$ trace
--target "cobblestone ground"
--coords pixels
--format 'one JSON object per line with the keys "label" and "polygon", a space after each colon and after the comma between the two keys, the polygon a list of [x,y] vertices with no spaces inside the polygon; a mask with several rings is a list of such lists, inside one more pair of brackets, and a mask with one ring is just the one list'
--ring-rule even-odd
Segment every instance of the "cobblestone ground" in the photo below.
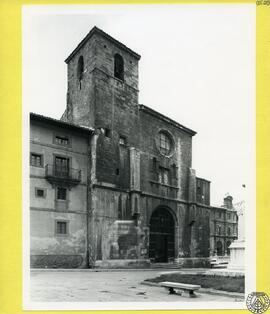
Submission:
{"label": "cobblestone ground", "polygon": [[165,288],[143,285],[140,283],[145,279],[155,277],[159,275],[160,271],[114,271],[101,272],[87,271],[57,271],[51,270],[41,271],[35,270],[31,272],[31,301],[45,302],[49,301],[58,302],[76,302],[80,301],[89,302],[110,302],[114,301],[123,302],[132,301],[136,302],[149,301],[155,301],[176,302],[183,301],[187,302],[220,301],[227,302],[240,301],[230,296],[223,296],[204,293],[197,293],[197,298],[189,298],[184,296],[174,295],[169,295]]}

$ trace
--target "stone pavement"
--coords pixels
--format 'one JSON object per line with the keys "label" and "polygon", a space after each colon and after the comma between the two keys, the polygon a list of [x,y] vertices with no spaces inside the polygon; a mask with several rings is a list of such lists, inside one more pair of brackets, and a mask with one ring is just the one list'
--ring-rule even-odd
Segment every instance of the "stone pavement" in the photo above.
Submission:
{"label": "stone pavement", "polygon": [[131,301],[135,302],[150,301],[158,301],[171,302],[180,301],[191,302],[214,301],[232,302],[241,300],[231,296],[215,295],[203,292],[197,293],[198,298],[191,298],[175,295],[169,295],[167,291],[163,288],[154,286],[142,285],[141,282],[146,279],[158,276],[162,272],[159,270],[138,270],[134,271],[130,270],[97,272],[93,271],[44,270],[33,270],[31,273],[31,301],[40,302],[45,302],[49,301],[58,302],[76,302],[80,301],[89,302],[108,302],[115,301],[122,302]]}

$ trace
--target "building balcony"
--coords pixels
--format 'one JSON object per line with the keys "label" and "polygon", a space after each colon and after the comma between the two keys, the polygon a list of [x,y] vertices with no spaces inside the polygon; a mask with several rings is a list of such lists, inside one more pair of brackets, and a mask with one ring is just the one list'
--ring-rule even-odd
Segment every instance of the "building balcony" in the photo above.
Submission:
{"label": "building balcony", "polygon": [[226,234],[222,233],[220,234],[216,232],[212,232],[210,235],[210,236],[228,238],[233,238],[233,239],[237,238],[237,234],[233,233],[235,234]]}
{"label": "building balcony", "polygon": [[50,165],[48,163],[45,167],[45,176],[48,181],[52,184],[57,185],[64,185],[68,187],[74,186],[80,183],[81,181],[81,170],[72,168],[64,169],[59,168],[54,165]]}
{"label": "building balcony", "polygon": [[151,186],[151,192],[161,197],[173,198],[177,198],[177,195],[179,188],[176,186],[165,184],[151,180],[150,182]]}

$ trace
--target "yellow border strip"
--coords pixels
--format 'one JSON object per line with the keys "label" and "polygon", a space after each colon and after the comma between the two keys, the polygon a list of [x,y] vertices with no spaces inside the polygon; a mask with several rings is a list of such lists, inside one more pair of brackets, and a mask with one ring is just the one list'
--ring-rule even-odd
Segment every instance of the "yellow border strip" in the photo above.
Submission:
{"label": "yellow border strip", "polygon": [[[85,0],[80,0],[79,3],[73,0],[46,0],[42,1],[0,0],[0,7],[0,107],[0,133],[1,137],[0,178],[1,187],[0,192],[0,208],[1,212],[0,221],[0,314],[16,314],[23,313],[22,308],[22,226],[21,201],[22,197],[21,188],[21,162],[22,156],[21,133],[21,71],[22,67],[21,52],[21,6],[28,4],[100,4],[127,3],[126,1],[104,0],[100,2]],[[270,206],[269,190],[270,182],[270,62],[270,2],[266,0],[259,0],[257,8],[257,44],[256,48],[257,52],[257,144],[257,290],[266,292],[270,297],[270,235],[269,228]],[[254,3],[254,0],[242,1],[227,0],[223,1],[208,1],[196,0],[191,2],[185,1],[170,1],[170,3],[192,3],[197,4],[208,3]],[[129,1],[130,4],[153,3],[164,3],[164,0],[148,2],[143,0]],[[195,313],[199,311],[193,310],[191,311],[174,311],[174,313]],[[226,310],[221,313],[239,313],[239,310]],[[148,313],[164,313],[170,311],[140,311]],[[59,311],[42,311],[42,313],[59,313]],[[95,311],[95,313],[108,313],[108,311]],[[28,313],[41,313],[35,310]],[[122,314],[131,311],[121,311]],[[206,310],[205,312],[219,312]],[[72,313],[80,313],[79,310]],[[109,311],[113,313],[118,311]]]}
{"label": "yellow border strip", "polygon": [[16,1],[0,1],[0,111],[0,141],[1,145],[0,149],[1,153],[0,162],[0,210],[1,214],[0,219],[0,245],[1,249],[0,258],[0,313],[20,313],[22,300],[22,213],[21,190],[22,170],[21,166],[22,162],[22,149],[21,140],[22,136],[21,127],[21,108],[22,110],[21,83],[22,62],[21,53],[21,20],[20,3]]}
{"label": "yellow border strip", "polygon": [[261,4],[257,5],[256,18],[256,93],[256,110],[257,114],[256,118],[257,130],[257,201],[257,284],[257,290],[266,292],[270,298],[270,234],[269,228],[270,206],[269,192],[270,180],[270,99],[270,0],[267,5],[262,4],[267,2],[263,0],[259,0]]}

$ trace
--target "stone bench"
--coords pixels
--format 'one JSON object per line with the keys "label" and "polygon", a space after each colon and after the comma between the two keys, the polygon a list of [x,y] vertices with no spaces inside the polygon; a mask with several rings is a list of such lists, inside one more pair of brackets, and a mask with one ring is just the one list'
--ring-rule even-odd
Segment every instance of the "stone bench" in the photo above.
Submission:
{"label": "stone bench", "polygon": [[175,289],[178,290],[179,290],[185,293],[188,293],[189,297],[196,297],[196,293],[195,295],[194,291],[200,289],[201,287],[200,285],[186,284],[182,283],[170,282],[162,282],[159,284],[163,287],[164,287],[169,290],[169,294],[176,294]]}

